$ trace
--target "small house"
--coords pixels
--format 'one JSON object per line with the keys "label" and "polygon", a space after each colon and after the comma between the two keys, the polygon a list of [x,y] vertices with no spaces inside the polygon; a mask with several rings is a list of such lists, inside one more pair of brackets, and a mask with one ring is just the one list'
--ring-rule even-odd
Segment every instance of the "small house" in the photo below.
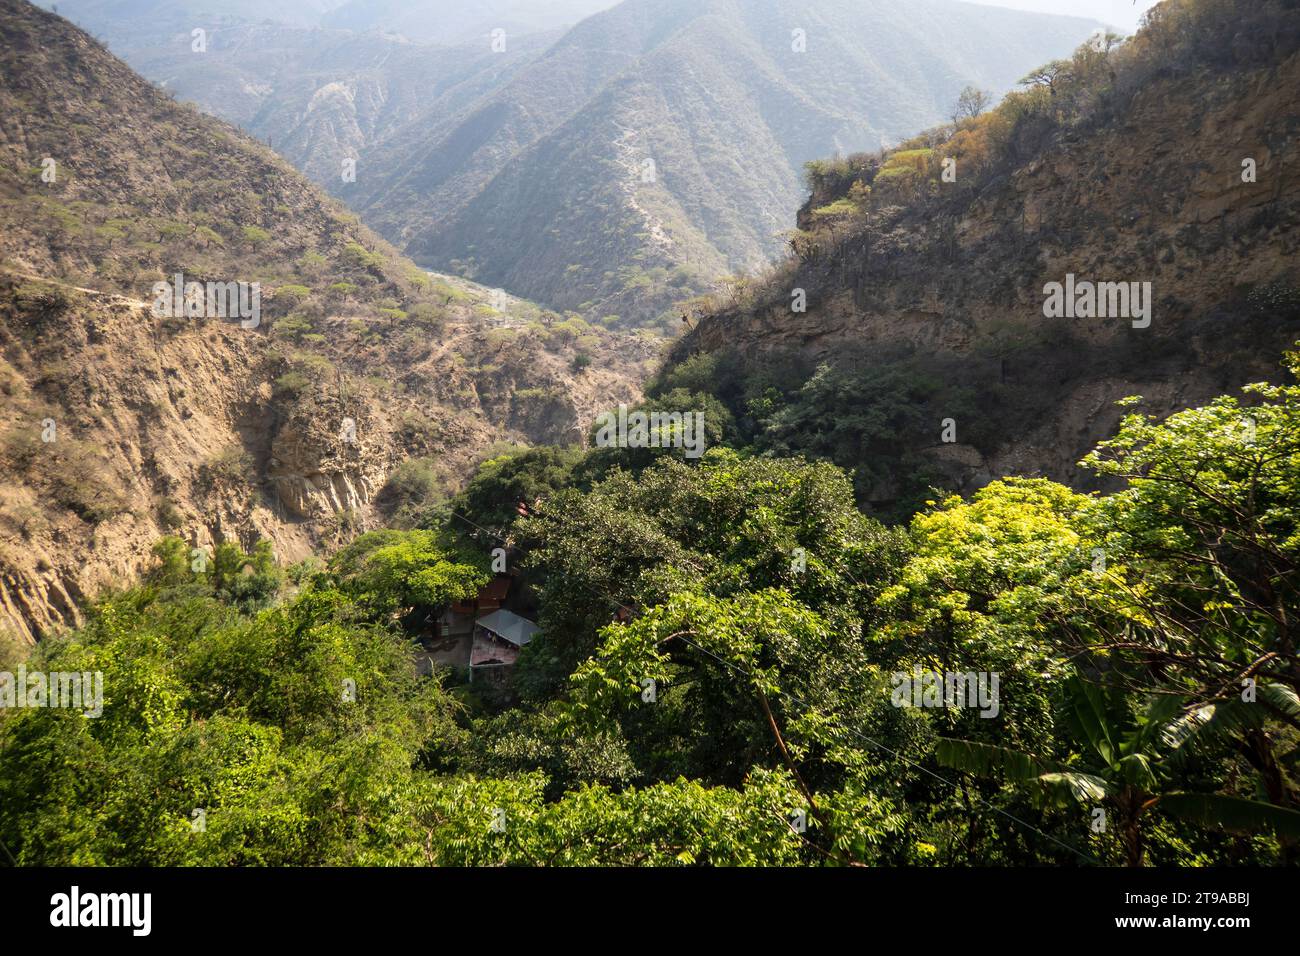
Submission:
{"label": "small house", "polygon": [[513,577],[499,575],[482,587],[474,598],[455,602],[445,609],[438,621],[437,637],[445,641],[455,642],[462,639],[468,645],[473,633],[475,621],[480,617],[502,608],[514,583]]}
{"label": "small house", "polygon": [[495,681],[504,678],[505,670],[516,662],[522,648],[532,641],[540,630],[538,625],[506,609],[499,609],[480,618],[474,624],[472,645],[469,664],[470,682],[474,681],[476,673]]}

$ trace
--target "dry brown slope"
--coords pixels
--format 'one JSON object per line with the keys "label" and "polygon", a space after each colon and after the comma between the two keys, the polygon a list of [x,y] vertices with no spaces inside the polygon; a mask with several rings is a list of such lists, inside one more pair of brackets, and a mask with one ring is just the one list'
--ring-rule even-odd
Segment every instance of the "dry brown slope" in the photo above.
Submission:
{"label": "dry brown slope", "polygon": [[[0,0],[0,519],[0,626],[28,639],[78,617],[77,603],[136,576],[156,538],[170,530],[198,545],[270,537],[281,559],[291,560],[381,520],[374,499],[400,461],[421,456],[452,486],[494,441],[565,442],[601,407],[632,398],[653,343],[567,325],[525,302],[415,269],[282,161],[228,126],[172,103],[70,24],[18,0]],[[181,271],[188,279],[261,282],[264,309],[257,329],[216,318],[160,318],[147,309],[152,284]],[[40,175],[44,159],[54,159],[57,176],[48,183]],[[573,371],[580,350],[594,359],[586,371]]]}
{"label": "dry brown slope", "polygon": [[[739,355],[748,366],[821,363],[867,371],[900,358],[972,388],[984,403],[958,425],[958,435],[982,432],[980,445],[941,445],[939,419],[919,452],[932,457],[952,487],[967,489],[1001,474],[1042,474],[1086,487],[1089,478],[1075,463],[1097,440],[1111,433],[1121,413],[1114,401],[1138,393],[1155,415],[1196,404],[1248,382],[1278,376],[1281,353],[1300,336],[1295,305],[1271,305],[1300,288],[1300,170],[1296,162],[1300,117],[1300,56],[1292,51],[1272,62],[1266,56],[1246,56],[1230,70],[1189,67],[1167,72],[1137,91],[1116,119],[1070,129],[1024,123],[1010,148],[1027,156],[966,200],[946,202],[942,195],[873,211],[866,225],[843,224],[837,236],[819,232],[813,250],[772,277],[754,302],[740,302],[707,317],[674,350],[677,362],[698,351]],[[1046,319],[1043,286],[1069,274],[1096,281],[1151,282],[1155,304],[1150,328],[1137,329],[1126,318]],[[790,293],[805,288],[810,301],[807,313],[792,312]],[[1242,181],[1244,159],[1255,161],[1257,181]]]}

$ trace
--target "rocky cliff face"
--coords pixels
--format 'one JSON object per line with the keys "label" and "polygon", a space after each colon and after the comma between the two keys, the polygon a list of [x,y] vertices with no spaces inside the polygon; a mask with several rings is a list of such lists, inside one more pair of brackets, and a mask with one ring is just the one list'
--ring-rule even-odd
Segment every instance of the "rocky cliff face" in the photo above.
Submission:
{"label": "rocky cliff face", "polygon": [[79,617],[78,603],[109,587],[126,585],[148,565],[151,545],[164,534],[179,534],[197,548],[269,538],[281,562],[295,561],[387,520],[375,502],[397,466],[410,458],[426,458],[451,490],[489,449],[501,443],[580,443],[585,427],[600,409],[638,398],[636,386],[655,350],[642,340],[598,340],[589,369],[572,371],[574,348],[545,342],[524,320],[504,313],[484,317],[481,301],[454,308],[437,338],[361,347],[339,328],[336,346],[315,355],[330,362],[335,373],[311,378],[285,353],[286,337],[220,321],[158,320],[140,303],[10,276],[0,279],[0,393],[5,396],[0,451],[0,626],[28,640]]}
{"label": "rocky cliff face", "polygon": [[[1101,78],[1113,98],[1075,123],[1061,122],[1045,90],[1043,116],[1025,115],[1008,125],[1003,159],[977,175],[963,158],[950,185],[939,176],[912,191],[890,191],[878,173],[889,156],[861,157],[836,189],[823,186],[800,213],[800,253],[751,291],[706,317],[674,350],[675,364],[699,353],[733,356],[746,370],[733,392],[751,400],[778,367],[811,370],[823,364],[853,378],[891,367],[938,379],[924,426],[894,450],[927,461],[938,484],[965,491],[1002,474],[1039,474],[1087,487],[1090,479],[1075,463],[1119,421],[1118,398],[1144,395],[1143,409],[1158,416],[1278,374],[1280,354],[1300,336],[1300,178],[1295,161],[1300,122],[1300,60],[1291,10],[1272,37],[1222,37],[1224,63],[1185,62],[1156,70],[1133,91],[1114,92],[1126,77]],[[1150,323],[1128,317],[1047,317],[1047,283],[1065,283],[1069,274],[1079,281],[1150,283]],[[837,218],[827,205],[847,194],[851,180],[874,186],[873,203]],[[934,166],[963,147],[943,134],[929,138]],[[886,503],[896,489],[862,489],[865,499]],[[957,442],[942,440],[942,418],[955,418]],[[791,308],[797,289],[807,298],[807,311]]]}

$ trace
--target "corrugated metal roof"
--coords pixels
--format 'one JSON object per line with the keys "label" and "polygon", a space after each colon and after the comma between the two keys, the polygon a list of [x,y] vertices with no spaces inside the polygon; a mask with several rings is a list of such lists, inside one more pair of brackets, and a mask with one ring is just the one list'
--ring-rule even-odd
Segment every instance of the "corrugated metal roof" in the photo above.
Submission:
{"label": "corrugated metal roof", "polygon": [[502,608],[476,620],[476,625],[482,627],[512,644],[521,647],[529,643],[540,630],[538,625]]}

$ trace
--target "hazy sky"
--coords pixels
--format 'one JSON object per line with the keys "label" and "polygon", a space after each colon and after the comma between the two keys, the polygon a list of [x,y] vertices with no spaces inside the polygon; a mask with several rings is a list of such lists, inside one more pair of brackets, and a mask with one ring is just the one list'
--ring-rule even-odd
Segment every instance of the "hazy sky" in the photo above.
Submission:
{"label": "hazy sky", "polygon": [[1082,0],[968,0],[981,4],[1041,12],[1080,16],[1102,21],[1106,24],[1121,28],[1128,33],[1135,32],[1141,14],[1156,4],[1157,0]]}

